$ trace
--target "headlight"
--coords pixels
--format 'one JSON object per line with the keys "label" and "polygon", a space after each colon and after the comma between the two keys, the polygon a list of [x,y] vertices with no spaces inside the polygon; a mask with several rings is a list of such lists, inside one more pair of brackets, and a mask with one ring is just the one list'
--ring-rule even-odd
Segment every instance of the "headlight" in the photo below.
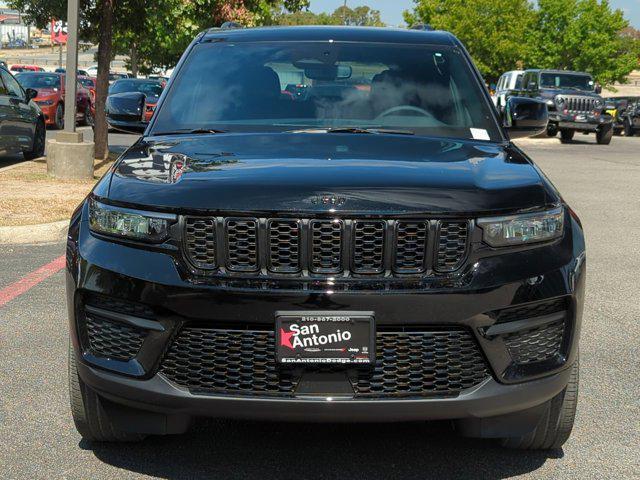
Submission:
{"label": "headlight", "polygon": [[483,239],[489,246],[496,247],[519,245],[552,240],[561,236],[563,232],[564,216],[563,209],[560,207],[553,210],[544,212],[511,216],[478,219],[477,224],[483,229]]}
{"label": "headlight", "polygon": [[554,100],[550,99],[547,99],[546,102],[547,106],[555,106],[555,104]]}
{"label": "headlight", "polygon": [[603,102],[599,99],[595,99],[594,102],[594,107],[597,108],[601,108],[603,104]]}
{"label": "headlight", "polygon": [[127,209],[103,204],[94,200],[90,200],[89,207],[89,221],[90,229],[97,233],[143,241],[154,242],[160,242],[167,238],[170,226],[178,219],[175,215]]}
{"label": "headlight", "polygon": [[36,102],[38,105],[46,106],[50,106],[54,104],[54,101],[52,100],[45,100]]}

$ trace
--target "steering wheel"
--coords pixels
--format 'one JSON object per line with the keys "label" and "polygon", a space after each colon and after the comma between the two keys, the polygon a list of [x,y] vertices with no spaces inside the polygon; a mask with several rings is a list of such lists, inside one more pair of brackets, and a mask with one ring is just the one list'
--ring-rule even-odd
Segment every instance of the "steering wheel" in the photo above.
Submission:
{"label": "steering wheel", "polygon": [[421,108],[409,105],[400,105],[388,109],[379,114],[376,118],[381,118],[402,111],[418,113],[419,114],[426,117],[434,117],[431,113]]}

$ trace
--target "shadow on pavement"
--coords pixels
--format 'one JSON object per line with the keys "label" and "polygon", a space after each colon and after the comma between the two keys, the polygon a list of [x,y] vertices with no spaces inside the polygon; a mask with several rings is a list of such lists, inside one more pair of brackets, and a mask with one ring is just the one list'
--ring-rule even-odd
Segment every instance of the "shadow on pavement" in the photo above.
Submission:
{"label": "shadow on pavement", "polygon": [[454,434],[448,423],[366,424],[303,424],[263,423],[228,421],[209,421],[203,423],[186,435],[169,437],[152,437],[139,444],[92,444],[82,441],[79,447],[92,451],[99,460],[116,467],[151,476],[170,479],[229,478],[258,479],[372,479],[442,479],[465,478],[499,479],[519,475],[536,470],[550,458],[562,458],[562,450],[549,452],[528,452],[503,449],[494,441],[461,438]]}

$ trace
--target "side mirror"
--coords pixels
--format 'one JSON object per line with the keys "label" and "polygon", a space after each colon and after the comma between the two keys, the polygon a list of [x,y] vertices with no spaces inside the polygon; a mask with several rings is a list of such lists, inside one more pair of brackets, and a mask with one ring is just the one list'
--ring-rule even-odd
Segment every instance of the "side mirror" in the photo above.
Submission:
{"label": "side mirror", "polygon": [[27,88],[25,91],[26,99],[27,102],[37,97],[38,93],[37,90],[31,88]]}
{"label": "side mirror", "polygon": [[597,94],[601,94],[602,90],[602,86],[600,84],[596,84],[594,90],[595,93]]}
{"label": "side mirror", "polygon": [[504,108],[503,119],[503,125],[508,131],[511,139],[538,135],[542,133],[546,130],[548,122],[548,111],[546,103],[544,101],[523,97],[509,97]]}

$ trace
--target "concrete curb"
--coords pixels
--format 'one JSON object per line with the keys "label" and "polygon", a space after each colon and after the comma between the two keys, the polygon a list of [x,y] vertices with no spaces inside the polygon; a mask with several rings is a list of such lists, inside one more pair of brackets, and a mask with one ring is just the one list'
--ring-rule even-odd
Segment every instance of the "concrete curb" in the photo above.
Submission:
{"label": "concrete curb", "polygon": [[18,226],[6,226],[0,227],[0,244],[30,244],[51,243],[60,241],[64,239],[67,232],[69,220],[63,220],[45,224]]}

